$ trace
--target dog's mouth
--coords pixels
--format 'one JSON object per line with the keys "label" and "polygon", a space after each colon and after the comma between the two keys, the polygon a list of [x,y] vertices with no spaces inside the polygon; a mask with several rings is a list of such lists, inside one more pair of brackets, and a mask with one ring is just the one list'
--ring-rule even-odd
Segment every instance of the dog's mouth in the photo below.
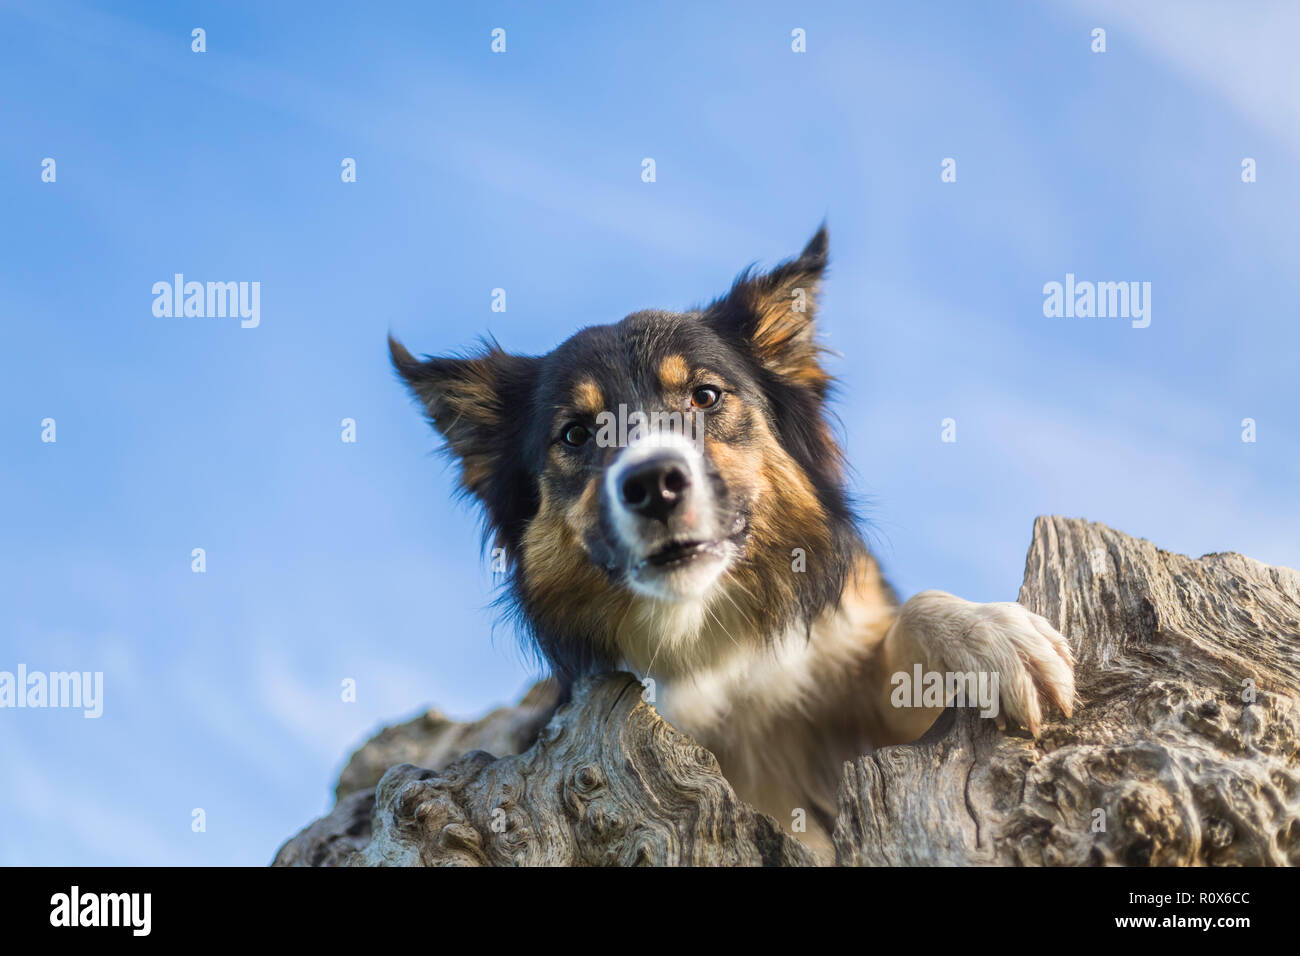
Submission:
{"label": "dog's mouth", "polygon": [[688,540],[689,541],[672,542],[652,552],[638,564],[637,571],[647,567],[662,568],[670,568],[684,566],[702,557],[709,555],[721,556],[721,543],[714,541]]}
{"label": "dog's mouth", "polygon": [[681,534],[644,545],[639,555],[630,556],[623,581],[637,593],[664,601],[681,601],[698,599],[708,594],[718,580],[744,551],[744,544],[747,534],[747,523],[742,515],[730,524],[728,535],[717,537],[690,537]]}
{"label": "dog's mouth", "polygon": [[661,601],[679,601],[697,599],[707,594],[729,563],[729,546],[726,541],[691,539],[671,541],[660,545],[634,564],[627,579],[633,590]]}

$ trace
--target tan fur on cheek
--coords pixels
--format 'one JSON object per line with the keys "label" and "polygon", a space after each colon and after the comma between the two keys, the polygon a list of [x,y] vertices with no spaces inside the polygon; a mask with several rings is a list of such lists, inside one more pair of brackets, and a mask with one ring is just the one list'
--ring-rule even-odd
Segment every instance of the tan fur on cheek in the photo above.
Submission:
{"label": "tan fur on cheek", "polygon": [[543,485],[538,513],[529,523],[521,543],[521,574],[523,589],[536,610],[537,617],[547,626],[599,636],[611,643],[616,623],[626,611],[626,599],[611,588],[603,572],[592,561],[582,543],[583,536],[597,519],[599,480],[593,477],[579,497],[566,508],[559,506],[550,491]]}
{"label": "tan fur on cheek", "polygon": [[[780,445],[765,423],[759,422],[752,446],[738,447],[719,442],[708,445],[710,455],[730,488],[747,497],[751,516],[745,559],[730,572],[746,613],[757,622],[768,611],[794,599],[798,573],[817,574],[819,561],[830,555],[832,535],[827,516],[806,474]],[[792,566],[794,549],[802,549],[807,559],[807,570],[797,573]]]}
{"label": "tan fur on cheek", "polygon": [[783,577],[789,578],[793,548],[803,548],[812,563],[817,552],[824,554],[831,546],[831,534],[826,515],[809,480],[802,470],[784,450],[773,442],[763,460],[763,483],[770,496],[765,506],[756,507],[752,533],[756,542],[760,542],[764,551],[772,555],[774,564],[780,566]]}
{"label": "tan fur on cheek", "polygon": [[705,443],[706,452],[729,489],[740,498],[754,498],[759,489],[755,486],[755,480],[761,478],[762,450],[756,447],[747,448],[712,439],[706,438]]}
{"label": "tan fur on cheek", "polygon": [[789,532],[829,541],[829,530],[826,526],[826,516],[814,489],[804,472],[779,443],[765,423],[760,420],[756,425],[755,440],[748,446],[738,446],[719,441],[706,440],[706,449],[730,489],[749,490],[756,530],[783,529]]}

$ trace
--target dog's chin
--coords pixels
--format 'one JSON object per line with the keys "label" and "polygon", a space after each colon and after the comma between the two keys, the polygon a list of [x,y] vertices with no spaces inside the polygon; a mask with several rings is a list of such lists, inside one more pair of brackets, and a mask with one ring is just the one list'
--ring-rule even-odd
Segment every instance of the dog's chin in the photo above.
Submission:
{"label": "dog's chin", "polygon": [[637,594],[664,602],[682,602],[697,601],[705,597],[713,590],[731,562],[735,548],[728,541],[688,541],[675,543],[657,549],[632,564],[626,579],[628,586]]}

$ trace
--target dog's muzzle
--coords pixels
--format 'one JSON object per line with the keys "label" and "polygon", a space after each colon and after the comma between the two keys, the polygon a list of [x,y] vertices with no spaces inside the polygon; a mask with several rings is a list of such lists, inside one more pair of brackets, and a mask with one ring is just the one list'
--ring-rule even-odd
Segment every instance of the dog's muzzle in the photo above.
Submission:
{"label": "dog's muzzle", "polygon": [[628,582],[639,592],[665,599],[679,599],[694,595],[714,581],[725,562],[729,549],[714,526],[715,510],[701,452],[687,438],[671,433],[659,433],[640,439],[622,450],[606,470],[604,492],[607,511],[624,556],[619,563],[626,569]]}

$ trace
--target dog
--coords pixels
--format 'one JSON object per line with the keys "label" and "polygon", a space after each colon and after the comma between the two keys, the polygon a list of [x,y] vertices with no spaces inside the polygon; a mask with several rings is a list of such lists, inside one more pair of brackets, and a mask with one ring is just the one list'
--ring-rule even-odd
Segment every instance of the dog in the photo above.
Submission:
{"label": "dog", "polygon": [[[845,463],[827,415],[833,383],[817,333],[817,301],[829,254],[824,224],[799,255],[766,272],[744,270],[722,297],[689,312],[638,311],[613,324],[584,328],[545,356],[509,354],[490,339],[470,355],[419,359],[389,335],[392,362],[459,464],[461,489],[482,505],[489,540],[505,554],[508,606],[560,684],[562,700],[582,675],[626,668],[654,682],[656,705],[665,718],[709,749],[741,798],[769,814],[819,853],[829,850],[843,763],[879,747],[918,739],[953,698],[953,675],[993,677],[998,726],[1020,725],[1037,737],[1046,705],[1071,715],[1074,659],[1067,641],[1046,620],[1015,603],[978,604],[932,589],[900,603],[867,546],[845,486]],[[944,696],[923,698],[900,693],[901,685],[922,674],[946,677]]]}

